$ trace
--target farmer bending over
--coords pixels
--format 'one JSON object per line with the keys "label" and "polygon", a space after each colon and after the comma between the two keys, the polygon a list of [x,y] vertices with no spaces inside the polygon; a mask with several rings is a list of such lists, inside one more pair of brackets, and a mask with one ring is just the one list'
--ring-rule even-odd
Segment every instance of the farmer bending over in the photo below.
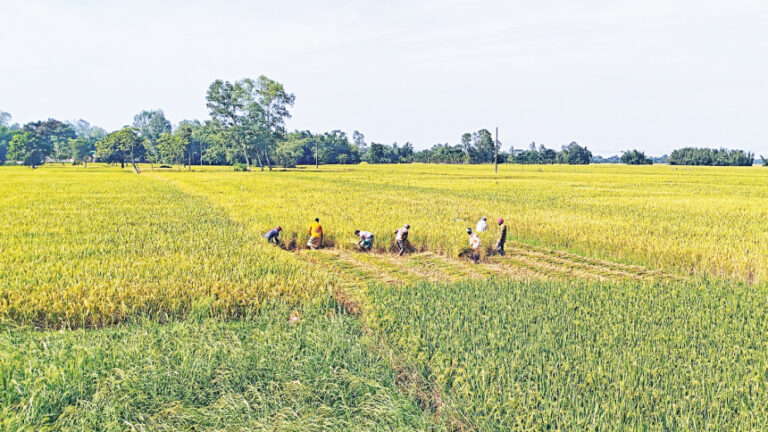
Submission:
{"label": "farmer bending over", "polygon": [[406,249],[408,241],[408,237],[410,225],[406,223],[403,227],[399,228],[395,231],[395,239],[398,250],[398,255],[402,256]]}
{"label": "farmer bending over", "polygon": [[358,248],[362,251],[371,251],[374,241],[374,237],[373,233],[366,231],[355,230],[354,234],[360,238],[357,244]]}
{"label": "farmer bending over", "polygon": [[282,230],[281,226],[277,226],[277,227],[267,232],[264,236],[267,239],[268,243],[274,243],[275,245],[279,245],[279,235]]}
{"label": "farmer bending over", "polygon": [[309,239],[307,243],[307,247],[313,250],[319,249],[322,245],[324,234],[323,229],[319,222],[319,218],[315,218],[315,221],[310,225],[309,230]]}
{"label": "farmer bending over", "polygon": [[469,245],[470,249],[469,256],[475,263],[479,263],[480,256],[481,240],[477,233],[474,233],[471,228],[467,228],[466,232],[469,236]]}

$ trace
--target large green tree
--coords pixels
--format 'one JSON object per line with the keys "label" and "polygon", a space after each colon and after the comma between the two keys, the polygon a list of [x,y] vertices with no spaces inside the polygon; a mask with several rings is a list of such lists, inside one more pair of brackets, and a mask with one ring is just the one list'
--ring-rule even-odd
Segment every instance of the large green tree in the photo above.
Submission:
{"label": "large green tree", "polygon": [[39,148],[31,133],[27,131],[22,132],[14,135],[9,144],[8,157],[13,160],[22,162],[25,166],[29,166],[35,168],[43,163],[45,158],[45,149]]}
{"label": "large green tree", "polygon": [[201,146],[201,164],[217,165],[230,164],[236,162],[239,157],[239,149],[234,146],[228,145],[227,134],[223,131],[212,121],[207,121],[194,130],[194,138]]}
{"label": "large green tree", "polygon": [[179,171],[187,156],[188,141],[186,141],[184,135],[176,133],[164,133],[157,139],[156,148],[159,158],[159,162],[175,164],[179,165]]}
{"label": "large green tree", "polygon": [[248,170],[250,170],[252,158],[256,158],[262,171],[265,163],[271,170],[272,160],[271,154],[275,149],[279,138],[284,132],[284,121],[291,116],[287,108],[293,105],[295,99],[294,95],[286,92],[283,85],[264,76],[260,76],[257,80],[245,79],[233,82],[217,80],[210,85],[207,94],[207,104],[212,120],[226,135],[229,141],[240,149]]}
{"label": "large green tree", "polygon": [[6,161],[10,140],[17,134],[20,133],[18,126],[9,126],[6,124],[2,124],[4,125],[0,125],[0,164],[4,164]]}
{"label": "large green tree", "polygon": [[187,161],[187,166],[190,171],[193,164],[202,165],[202,160],[206,145],[206,134],[201,130],[205,127],[198,120],[182,120],[173,133],[180,136],[185,143],[185,153]]}
{"label": "large green tree", "polygon": [[156,162],[159,157],[155,148],[158,140],[162,133],[171,133],[171,123],[166,118],[163,111],[159,109],[157,110],[144,110],[134,116],[133,124],[139,137],[143,139],[145,143],[147,152],[150,162]]}
{"label": "large green tree", "polygon": [[[465,154],[465,161],[471,163],[475,161],[477,150],[475,144],[473,140],[473,135],[470,133],[464,133],[460,140],[460,146],[463,150]],[[445,150],[442,146],[440,150]],[[453,158],[454,156],[450,157]]]}
{"label": "large green tree", "polygon": [[580,146],[577,142],[572,142],[568,145],[563,147],[561,152],[558,155],[558,162],[574,165],[582,165],[589,164],[593,154],[585,147]]}
{"label": "large green tree", "polygon": [[30,122],[23,127],[24,137],[19,134],[13,134],[16,141],[12,139],[9,143],[8,157],[18,161],[22,161],[26,166],[36,167],[44,163],[46,158],[56,151],[57,158],[70,158],[68,143],[69,139],[75,138],[75,132],[72,126],[54,119],[44,121]]}
{"label": "large green tree", "polygon": [[[282,137],[285,132],[285,120],[291,117],[289,109],[295,102],[295,95],[287,92],[282,84],[278,82],[261,75],[256,81],[255,91],[257,95],[259,104],[262,108],[264,125],[267,131],[265,146],[265,157],[268,165],[271,171],[271,164],[269,156],[271,152],[276,146],[277,141]],[[348,143],[345,135],[343,140]]]}
{"label": "large green tree", "polygon": [[644,153],[637,150],[623,152],[620,158],[620,162],[625,164],[634,165],[649,165],[653,164],[653,160],[647,157]]}
{"label": "large green tree", "polygon": [[479,163],[488,163],[493,162],[495,145],[494,140],[490,132],[486,129],[480,129],[473,137],[475,142],[476,154],[475,160],[472,162]]}
{"label": "large green tree", "polygon": [[356,130],[353,133],[353,142],[356,147],[357,147],[360,154],[363,155],[366,153],[367,149],[367,143],[365,142],[365,138],[363,134]]}
{"label": "large green tree", "polygon": [[144,140],[140,137],[135,129],[131,127],[126,127],[107,135],[96,143],[96,156],[102,160],[111,163],[120,163],[123,169],[126,162],[130,162],[136,173],[140,173],[140,169],[138,163],[145,154]]}
{"label": "large green tree", "polygon": [[74,128],[77,138],[69,140],[69,146],[73,163],[77,165],[83,163],[86,167],[88,162],[95,154],[95,143],[107,135],[106,130],[97,126],[93,126],[88,122],[81,119],[68,123]]}
{"label": "large green tree", "polygon": [[275,159],[277,164],[287,168],[294,167],[297,165],[307,165],[314,164],[314,141],[316,138],[308,131],[296,131],[288,134],[278,142],[275,153]]}
{"label": "large green tree", "polygon": [[79,138],[70,139],[69,142],[73,164],[77,165],[83,163],[87,167],[88,160],[95,152],[95,142],[83,137],[77,137]]}

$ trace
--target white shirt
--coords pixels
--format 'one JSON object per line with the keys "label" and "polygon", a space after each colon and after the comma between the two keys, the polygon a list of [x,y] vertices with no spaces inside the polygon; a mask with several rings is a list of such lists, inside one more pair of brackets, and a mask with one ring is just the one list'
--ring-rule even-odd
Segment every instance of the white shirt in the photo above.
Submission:
{"label": "white shirt", "polygon": [[482,220],[479,220],[476,226],[475,232],[483,232],[486,230],[487,224],[485,220],[481,219]]}
{"label": "white shirt", "polygon": [[481,245],[481,241],[479,237],[476,233],[472,233],[469,237],[469,244],[470,248],[474,249],[478,249]]}
{"label": "white shirt", "polygon": [[365,240],[373,238],[373,233],[366,231],[362,231],[359,233],[359,237],[361,240]]}

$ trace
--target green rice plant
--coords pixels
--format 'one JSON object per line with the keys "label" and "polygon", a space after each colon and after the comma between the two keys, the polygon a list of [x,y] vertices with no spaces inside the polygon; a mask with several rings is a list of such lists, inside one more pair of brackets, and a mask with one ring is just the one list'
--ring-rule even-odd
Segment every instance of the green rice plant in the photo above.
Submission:
{"label": "green rice plant", "polygon": [[380,284],[369,290],[371,308],[365,317],[373,329],[384,336],[394,348],[420,365],[422,374],[432,380],[480,430],[766,430],[768,426],[768,324],[768,287],[718,282],[627,282],[616,284],[562,282],[514,282],[500,281],[471,281],[455,284],[422,284],[405,289]]}
{"label": "green rice plant", "polygon": [[[282,302],[268,301],[251,320],[224,322],[208,318],[160,324],[149,320],[97,330],[41,331],[7,326],[0,328],[0,431],[113,431],[136,430],[168,431],[263,430],[329,431],[340,430],[442,430],[418,406],[398,389],[388,360],[371,347],[377,343],[362,331],[358,320],[348,315],[331,300],[318,299],[296,309]],[[300,318],[291,323],[291,314]]]}

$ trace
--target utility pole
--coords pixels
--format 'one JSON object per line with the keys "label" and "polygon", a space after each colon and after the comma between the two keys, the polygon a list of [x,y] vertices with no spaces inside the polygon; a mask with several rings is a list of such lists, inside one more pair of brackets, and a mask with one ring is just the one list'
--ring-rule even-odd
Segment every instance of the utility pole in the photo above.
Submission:
{"label": "utility pole", "polygon": [[314,141],[315,145],[315,155],[316,169],[319,169],[318,154],[318,143],[317,138],[316,136]]}
{"label": "utility pole", "polygon": [[496,136],[494,148],[494,172],[498,174],[498,149],[499,145],[498,134],[498,127],[496,127]]}

